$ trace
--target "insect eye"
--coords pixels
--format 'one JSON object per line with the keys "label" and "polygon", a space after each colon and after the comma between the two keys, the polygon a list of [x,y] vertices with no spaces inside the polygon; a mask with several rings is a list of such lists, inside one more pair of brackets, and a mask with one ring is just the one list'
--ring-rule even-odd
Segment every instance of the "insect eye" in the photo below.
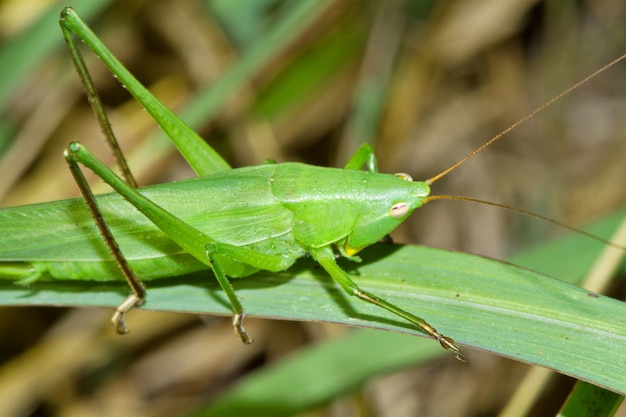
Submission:
{"label": "insect eye", "polygon": [[405,202],[399,202],[401,203],[397,203],[393,204],[389,212],[391,217],[398,219],[403,217],[408,213],[409,209],[409,204]]}
{"label": "insect eye", "polygon": [[412,182],[413,180],[411,176],[409,174],[405,173],[395,173],[394,175],[398,178],[407,181]]}

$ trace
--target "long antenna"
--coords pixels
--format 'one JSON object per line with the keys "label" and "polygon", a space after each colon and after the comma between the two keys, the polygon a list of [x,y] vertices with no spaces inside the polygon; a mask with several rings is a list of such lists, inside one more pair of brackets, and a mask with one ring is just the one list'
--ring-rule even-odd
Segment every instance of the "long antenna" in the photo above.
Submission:
{"label": "long antenna", "polygon": [[467,155],[459,161],[438,174],[426,180],[425,182],[430,185],[454,170],[463,164],[468,160],[498,140],[505,135],[530,119],[563,97],[619,62],[626,58],[626,54],[624,54],[604,66],[563,91],[535,109],[501,132],[493,137],[488,141]]}

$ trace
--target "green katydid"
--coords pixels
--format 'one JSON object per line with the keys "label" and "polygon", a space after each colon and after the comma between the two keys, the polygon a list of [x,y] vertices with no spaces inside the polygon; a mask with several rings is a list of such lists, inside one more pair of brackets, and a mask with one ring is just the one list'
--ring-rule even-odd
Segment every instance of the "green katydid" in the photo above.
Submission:
{"label": "green katydid", "polygon": [[[243,342],[251,342],[242,324],[244,311],[227,279],[247,276],[259,270],[278,271],[286,269],[307,252],[350,294],[386,309],[408,321],[462,359],[463,355],[453,340],[443,335],[422,319],[358,287],[335,262],[335,248],[341,256],[355,259],[359,250],[380,240],[425,202],[445,196],[429,196],[429,185],[502,136],[497,136],[455,165],[425,182],[414,182],[405,174],[390,175],[377,173],[375,158],[371,148],[364,146],[350,160],[344,169],[325,168],[288,163],[232,169],[188,127],[158,101],[128,73],[70,8],[62,12],[61,25],[75,63],[107,138],[114,142],[114,137],[74,40],[75,35],[88,44],[163,128],[199,175],[196,179],[146,188],[136,191],[128,169],[122,169],[126,177],[124,182],[78,143],[71,143],[66,150],[66,159],[115,261],[107,254],[95,230],[84,233],[77,230],[94,223],[81,200],[69,200],[26,207],[3,209],[0,213],[0,226],[29,216],[46,217],[51,225],[61,220],[76,232],[54,237],[59,239],[53,243],[76,255],[75,260],[65,256],[64,262],[48,261],[50,247],[41,246],[40,251],[20,248],[19,242],[4,238],[0,258],[0,274],[13,276],[25,282],[32,282],[45,276],[73,279],[109,279],[121,276],[117,264],[134,292],[118,307],[113,319],[119,333],[126,332],[124,314],[143,303],[146,294],[141,280],[202,270],[212,269],[227,296],[235,314],[233,324]],[[79,168],[79,163],[91,169],[114,188],[117,193],[94,198]],[[138,243],[131,253],[124,250],[126,240]],[[141,213],[129,208],[124,199],[134,205]]]}

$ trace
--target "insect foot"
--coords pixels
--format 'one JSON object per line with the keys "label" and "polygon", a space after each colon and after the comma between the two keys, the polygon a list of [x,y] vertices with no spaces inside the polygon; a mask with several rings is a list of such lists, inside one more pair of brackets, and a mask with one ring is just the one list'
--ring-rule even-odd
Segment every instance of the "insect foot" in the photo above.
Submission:
{"label": "insect foot", "polygon": [[249,336],[247,332],[243,326],[243,320],[246,314],[242,313],[236,313],[233,318],[233,326],[236,333],[244,344],[251,344],[254,340]]}
{"label": "insect foot", "polygon": [[115,327],[118,334],[123,335],[129,333],[126,324],[124,317],[130,310],[143,304],[143,299],[139,298],[134,294],[130,294],[124,301],[124,302],[117,307],[116,311],[112,317],[111,320]]}
{"label": "insect foot", "polygon": [[453,352],[455,356],[459,361],[466,362],[466,358],[464,354],[460,350],[460,349],[456,344],[454,340],[448,337],[441,335],[435,339],[445,350],[448,350]]}
{"label": "insect foot", "polygon": [[420,331],[429,336],[439,343],[445,350],[452,351],[457,359],[464,362],[465,360],[465,356],[452,338],[445,336],[440,333],[431,325],[424,320],[368,292],[355,288],[351,293],[361,299],[386,309],[405,319],[419,328]]}

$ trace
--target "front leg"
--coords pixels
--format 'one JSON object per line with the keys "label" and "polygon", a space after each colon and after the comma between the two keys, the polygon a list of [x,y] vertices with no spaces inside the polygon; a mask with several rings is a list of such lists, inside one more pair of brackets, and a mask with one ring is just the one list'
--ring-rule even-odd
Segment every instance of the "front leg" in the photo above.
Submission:
{"label": "front leg", "polygon": [[457,359],[464,361],[465,357],[453,339],[440,333],[431,325],[423,319],[416,316],[396,306],[373,294],[361,289],[337,263],[333,252],[330,246],[324,246],[324,247],[313,249],[310,252],[313,257],[345,291],[347,293],[369,303],[379,306],[391,312],[413,324],[422,332],[437,341],[444,349],[452,351]]}

